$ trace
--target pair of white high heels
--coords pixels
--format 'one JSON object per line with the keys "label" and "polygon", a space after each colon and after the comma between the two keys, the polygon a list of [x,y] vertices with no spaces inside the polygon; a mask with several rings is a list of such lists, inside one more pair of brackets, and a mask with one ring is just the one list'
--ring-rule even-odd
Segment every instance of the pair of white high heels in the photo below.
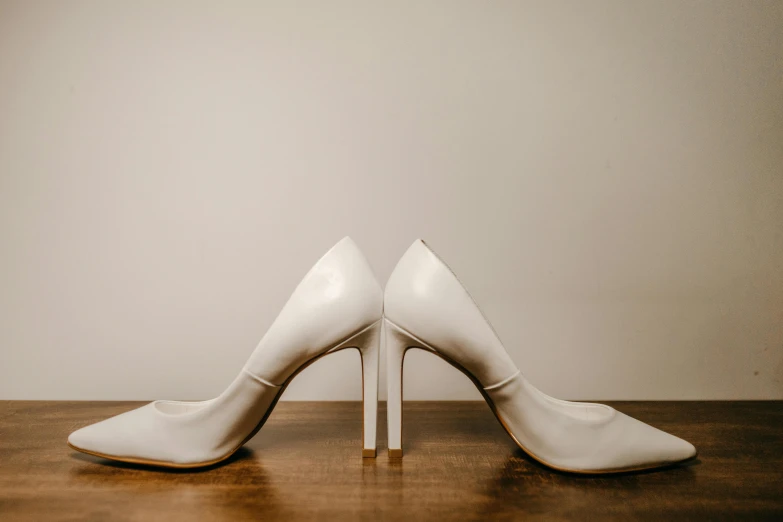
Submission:
{"label": "pair of white high heels", "polygon": [[362,456],[375,458],[380,339],[385,336],[388,366],[388,445],[390,457],[402,457],[402,369],[405,352],[412,347],[427,350],[455,366],[472,380],[515,443],[537,461],[556,469],[572,472],[597,473],[647,469],[671,464],[695,457],[696,451],[692,444],[625,415],[605,405],[564,401],[552,398],[532,386],[519,371],[481,311],[448,266],[421,240],[415,241],[397,265],[383,292],[362,252],[347,236],[327,252],[306,274],[233,383],[217,398],[201,402],[157,401],[78,430],[70,435],[67,443],[76,450],[118,461],[178,468],[194,468],[215,464],[230,457],[262,427],[285,388],[300,371],[320,357],[347,348],[358,348],[362,359],[364,427]]}

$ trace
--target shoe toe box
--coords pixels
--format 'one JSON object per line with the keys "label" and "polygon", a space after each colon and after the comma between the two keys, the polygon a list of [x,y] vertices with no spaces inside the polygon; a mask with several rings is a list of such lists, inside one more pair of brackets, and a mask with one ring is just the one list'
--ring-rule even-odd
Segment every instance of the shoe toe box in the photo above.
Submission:
{"label": "shoe toe box", "polygon": [[79,429],[70,434],[68,438],[68,444],[75,449],[84,452],[112,458],[134,458],[143,456],[144,448],[150,446],[151,426],[151,412],[148,405]]}
{"label": "shoe toe box", "polygon": [[612,452],[617,459],[614,463],[618,468],[641,469],[670,465],[690,459],[696,456],[697,452],[693,444],[683,439],[628,416],[620,414],[618,419],[619,423],[618,438],[613,445]]}

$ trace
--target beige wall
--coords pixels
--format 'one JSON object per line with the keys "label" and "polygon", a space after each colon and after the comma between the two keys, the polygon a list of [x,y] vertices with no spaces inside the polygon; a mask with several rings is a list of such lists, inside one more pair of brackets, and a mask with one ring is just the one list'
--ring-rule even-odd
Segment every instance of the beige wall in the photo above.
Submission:
{"label": "beige wall", "polygon": [[[453,267],[486,311],[520,368],[544,390],[565,398],[614,399],[783,398],[783,3],[754,1],[656,2],[219,2],[0,1],[0,398],[89,399],[205,398],[216,394],[233,378],[304,272],[331,244],[348,233],[362,246],[384,282],[398,257],[415,237],[425,237]],[[346,352],[322,360],[298,377],[285,396],[291,399],[359,399],[359,356]],[[434,357],[415,353],[406,366],[406,398],[479,398],[466,379]]]}

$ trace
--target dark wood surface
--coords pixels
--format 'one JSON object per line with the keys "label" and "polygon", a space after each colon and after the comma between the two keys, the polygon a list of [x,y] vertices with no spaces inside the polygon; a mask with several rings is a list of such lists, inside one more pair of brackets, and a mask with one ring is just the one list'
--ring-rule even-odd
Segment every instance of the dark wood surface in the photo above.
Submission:
{"label": "dark wood surface", "polygon": [[693,442],[699,450],[699,458],[687,465],[659,471],[611,476],[578,476],[551,471],[532,461],[516,448],[483,402],[405,402],[405,458],[389,461],[385,449],[385,420],[380,420],[379,458],[361,459],[361,403],[280,403],[258,435],[226,463],[203,471],[169,471],[114,463],[74,452],[64,444],[69,431],[134,407],[139,403],[0,401],[0,520],[239,520],[262,519],[464,520],[515,519],[577,520],[598,519],[783,520],[783,402],[610,402],[622,411]]}

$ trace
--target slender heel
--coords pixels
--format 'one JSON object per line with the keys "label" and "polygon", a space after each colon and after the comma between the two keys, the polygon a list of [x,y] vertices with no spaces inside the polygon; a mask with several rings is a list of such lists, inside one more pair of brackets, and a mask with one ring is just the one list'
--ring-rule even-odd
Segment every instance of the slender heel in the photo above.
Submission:
{"label": "slender heel", "polygon": [[424,348],[422,345],[390,321],[384,319],[384,334],[387,358],[387,414],[388,436],[388,457],[393,458],[401,458],[403,454],[402,448],[403,380],[403,371],[404,357],[407,350],[411,348]]}
{"label": "slender heel", "polygon": [[360,349],[362,364],[363,400],[363,446],[362,457],[367,458],[376,458],[378,394],[380,339],[382,322],[378,321],[372,328],[364,347]]}
{"label": "slender heel", "polygon": [[331,351],[332,352],[347,348],[355,348],[359,351],[362,365],[363,409],[363,444],[362,457],[367,458],[376,458],[378,391],[379,367],[379,358],[382,321],[380,320],[375,323]]}

